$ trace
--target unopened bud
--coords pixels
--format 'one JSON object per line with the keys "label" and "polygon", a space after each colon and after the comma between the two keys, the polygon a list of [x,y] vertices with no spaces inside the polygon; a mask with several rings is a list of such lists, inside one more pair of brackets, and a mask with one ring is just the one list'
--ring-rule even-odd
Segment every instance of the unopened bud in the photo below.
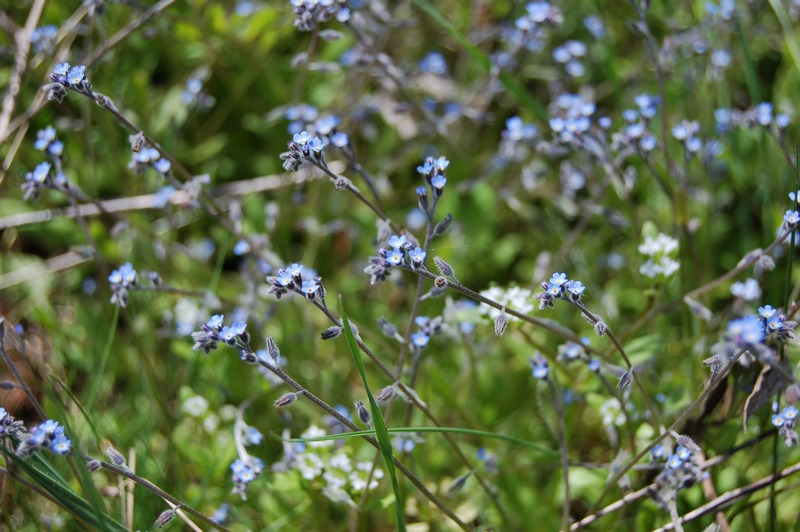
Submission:
{"label": "unopened bud", "polygon": [[362,423],[368,427],[371,427],[371,416],[368,410],[362,401],[355,401],[355,406],[358,416]]}
{"label": "unopened bud", "polygon": [[503,336],[509,322],[508,318],[504,311],[496,317],[494,325],[494,329],[496,336],[501,337]]}
{"label": "unopened bud", "polygon": [[276,407],[283,407],[287,406],[291,404],[297,400],[298,394],[296,393],[286,393],[274,402]]}

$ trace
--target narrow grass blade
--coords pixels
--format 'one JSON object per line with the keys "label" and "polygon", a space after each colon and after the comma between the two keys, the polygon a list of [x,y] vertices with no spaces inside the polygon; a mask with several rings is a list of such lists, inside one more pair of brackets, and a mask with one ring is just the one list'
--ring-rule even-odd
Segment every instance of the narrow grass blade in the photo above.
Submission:
{"label": "narrow grass blade", "polygon": [[390,436],[380,409],[368,385],[365,369],[342,299],[340,297],[340,308],[345,335],[349,349],[357,367],[369,400],[372,419],[375,429],[375,436],[379,443],[384,461],[390,476],[395,497],[396,521],[397,530],[402,532],[406,531],[403,512],[404,506],[399,484],[395,470],[393,453]]}
{"label": "narrow grass blade", "polygon": [[[35,455],[29,459],[22,459],[4,446],[0,446],[0,450],[21,470],[31,477],[33,481],[49,493],[68,511],[74,514],[77,518],[86,523],[93,529],[112,532],[123,532],[127,529],[105,513],[98,513],[95,508],[71,489],[40,455]],[[48,467],[42,467],[44,462]]]}

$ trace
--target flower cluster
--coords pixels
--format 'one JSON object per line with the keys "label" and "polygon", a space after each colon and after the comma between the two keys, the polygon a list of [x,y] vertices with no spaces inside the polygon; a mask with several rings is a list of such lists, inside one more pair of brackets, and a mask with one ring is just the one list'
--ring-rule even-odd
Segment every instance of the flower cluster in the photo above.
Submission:
{"label": "flower cluster", "polygon": [[[449,166],[450,161],[441,155],[439,158],[427,157],[423,164],[417,167],[417,171],[422,175],[432,191],[434,200],[434,204],[443,193],[447,180],[444,175],[445,169]],[[420,206],[423,210],[428,211],[428,207],[427,192],[425,187],[418,187],[416,191],[418,195]]]}
{"label": "flower cluster", "polygon": [[297,171],[304,161],[310,161],[316,164],[324,164],[324,155],[323,150],[328,145],[328,141],[324,138],[312,135],[308,131],[304,130],[294,134],[292,140],[288,145],[289,151],[281,153],[280,157],[283,161],[283,168],[288,171]]}
{"label": "flower cluster", "polygon": [[[534,306],[531,302],[533,294],[530,290],[523,288],[513,286],[506,289],[498,287],[492,287],[479,293],[486,298],[494,301],[506,308],[512,309],[523,314],[527,314],[534,310]],[[486,315],[495,322],[503,312],[496,308],[482,303],[479,308],[480,314]],[[508,321],[520,321],[516,316],[507,315]]]}
{"label": "flower cluster", "polygon": [[249,456],[244,460],[238,459],[233,462],[230,467],[232,472],[232,479],[234,486],[232,493],[240,495],[243,500],[246,500],[247,491],[249,484],[257,478],[261,474],[264,469],[264,464],[262,460],[256,457]]}
{"label": "flower cluster", "polygon": [[68,91],[72,90],[91,97],[92,96],[91,85],[85,75],[86,71],[86,67],[82,65],[78,66],[70,67],[69,63],[65,62],[56,66],[50,75],[50,79],[54,82],[44,86],[43,89],[47,94],[48,100],[62,102]]}
{"label": "flower cluster", "polygon": [[758,308],[758,313],[733,320],[728,323],[727,330],[720,341],[711,348],[715,354],[703,363],[711,367],[712,371],[717,371],[728,361],[743,349],[747,350],[746,354],[740,358],[740,362],[746,366],[750,364],[756,356],[764,360],[770,360],[775,356],[771,348],[766,345],[767,339],[772,338],[781,343],[794,339],[797,322],[788,319],[776,309],[769,305]]}
{"label": "flower cluster", "polygon": [[279,299],[285,294],[291,291],[302,295],[310,300],[318,299],[324,303],[326,293],[320,276],[314,276],[309,279],[304,279],[302,275],[304,268],[301,264],[294,263],[289,266],[277,270],[275,276],[267,276],[266,280],[269,285],[268,293],[273,294]]}
{"label": "flower cluster", "polygon": [[64,144],[56,138],[57,131],[53,126],[47,126],[44,130],[37,131],[37,138],[34,144],[34,148],[38,150],[43,151],[54,157],[61,157],[63,150]]}
{"label": "flower cluster", "polygon": [[[354,506],[352,496],[362,493],[365,489],[373,490],[378,487],[380,479],[385,475],[380,468],[373,468],[373,461],[353,461],[343,448],[331,441],[319,441],[285,446],[285,458],[273,468],[279,472],[297,471],[304,480],[318,482],[322,487],[322,493],[332,501]],[[309,439],[325,436],[327,431],[316,426],[311,426],[300,437]]]}
{"label": "flower cluster", "polygon": [[717,131],[723,133],[727,132],[734,127],[763,127],[768,128],[774,125],[779,132],[787,128],[791,119],[784,113],[774,114],[774,108],[772,104],[767,102],[761,102],[753,107],[743,111],[735,109],[723,108],[716,109],[714,113]]}
{"label": "flower cluster", "polygon": [[696,135],[699,131],[699,121],[694,121],[684,120],[672,128],[672,133],[673,137],[681,142],[684,148],[688,153],[693,154],[697,153],[702,149],[703,143],[701,139]]}
{"label": "flower cluster", "polygon": [[36,28],[31,35],[31,43],[34,53],[39,53],[50,54],[55,49],[56,39],[58,32],[58,28],[53,25],[46,25]]}
{"label": "flower cluster", "polygon": [[534,300],[539,300],[539,309],[542,310],[549,307],[554,307],[554,303],[555,299],[562,299],[576,303],[580,301],[586,287],[581,283],[583,282],[568,279],[566,273],[554,273],[548,281],[541,284],[544,291],[539,293],[534,296]]}
{"label": "flower cluster", "polygon": [[798,435],[794,428],[797,421],[798,413],[798,408],[793,405],[788,405],[779,412],[777,402],[773,406],[774,413],[771,420],[773,425],[779,429],[779,434],[783,437],[788,448],[798,444]]}
{"label": "flower cluster", "polygon": [[181,93],[181,100],[188,106],[195,106],[203,110],[211,108],[215,103],[215,98],[203,91],[203,86],[204,82],[201,75],[195,75],[186,80],[185,87]]}
{"label": "flower cluster", "polygon": [[377,251],[378,255],[369,258],[369,265],[364,268],[364,272],[370,276],[370,283],[374,284],[385,281],[391,268],[397,266],[405,266],[413,269],[424,268],[424,261],[428,254],[420,247],[415,245],[404,235],[393,235],[387,240],[386,247],[380,247]]}
{"label": "flower cluster", "polygon": [[664,279],[674,274],[679,268],[679,262],[672,257],[677,253],[678,247],[678,241],[671,237],[660,232],[657,236],[647,235],[645,238],[645,242],[638,247],[639,252],[648,257],[648,260],[640,266],[639,272],[646,277]]}
{"label": "flower cluster", "polygon": [[5,436],[9,436],[21,439],[26,434],[26,430],[22,421],[18,420],[8,413],[5,408],[0,407],[0,437]]}
{"label": "flower cluster", "polygon": [[732,295],[745,301],[752,301],[760,299],[762,295],[762,291],[757,280],[750,278],[742,282],[734,282],[731,286],[730,292],[731,290]]}
{"label": "flower cluster", "polygon": [[552,117],[549,121],[549,126],[557,140],[565,144],[571,144],[577,146],[583,145],[582,136],[590,130],[592,123],[591,117],[595,113],[596,107],[595,103],[578,94],[563,93],[554,100],[550,110]]}
{"label": "flower cluster", "polygon": [[569,40],[562,45],[554,49],[553,54],[555,61],[564,65],[568,74],[573,77],[579,77],[585,74],[585,68],[581,60],[586,55],[587,51],[586,45],[582,42],[574,40]]}
{"label": "flower cluster", "polygon": [[316,107],[306,104],[297,104],[285,110],[284,117],[290,121],[288,128],[289,133],[293,135],[306,131],[310,137],[319,137],[325,145],[330,145],[346,151],[350,146],[350,139],[346,133],[339,130],[340,118],[336,115],[320,115]]}
{"label": "flower cluster", "polygon": [[112,271],[108,278],[112,292],[112,296],[110,302],[113,304],[117,304],[124,308],[127,305],[130,289],[136,286],[137,282],[137,272],[128,261],[119,268],[119,269]]}
{"label": "flower cluster", "polygon": [[258,362],[256,355],[252,353],[249,346],[250,336],[246,330],[247,324],[241,321],[236,322],[229,326],[224,325],[224,315],[214,315],[204,324],[202,324],[200,330],[191,334],[195,342],[193,349],[197,351],[203,351],[208,355],[211,350],[215,350],[220,342],[232,347],[239,349],[243,360],[254,363]]}
{"label": "flower cluster", "polygon": [[169,160],[161,156],[161,153],[153,147],[143,144],[133,151],[131,160],[128,166],[134,173],[138,174],[144,172],[147,168],[152,168],[161,174],[165,176],[169,175],[171,164]]}
{"label": "flower cluster", "polygon": [[291,0],[295,15],[294,26],[301,31],[312,31],[321,24],[335,17],[340,22],[345,23],[351,19],[351,13],[346,0]]}
{"label": "flower cluster", "polygon": [[[32,432],[22,436],[21,440],[16,452],[19,456],[26,457],[42,449],[47,449],[56,454],[62,455],[66,455],[70,452],[72,443],[70,439],[65,436],[64,427],[57,422],[52,420],[48,420],[37,426]],[[4,417],[8,416],[4,409],[0,413]]]}
{"label": "flower cluster", "polygon": [[674,500],[679,490],[692,486],[705,478],[706,474],[700,467],[698,459],[701,449],[687,436],[678,435],[674,452],[660,444],[655,446],[651,451],[651,461],[663,464],[663,469],[656,479],[654,485],[649,488],[650,495],[661,505],[666,506],[669,502]]}

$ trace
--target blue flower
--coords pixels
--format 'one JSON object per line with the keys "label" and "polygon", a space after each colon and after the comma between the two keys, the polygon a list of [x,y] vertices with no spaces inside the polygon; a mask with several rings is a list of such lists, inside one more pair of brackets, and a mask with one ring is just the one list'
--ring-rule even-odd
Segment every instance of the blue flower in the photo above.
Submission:
{"label": "blue flower", "polygon": [[426,160],[423,164],[423,165],[417,167],[418,174],[419,173],[423,175],[429,175],[433,172],[434,168],[434,167],[431,161]]}
{"label": "blue flower", "polygon": [[307,144],[310,139],[311,141],[311,135],[306,131],[304,130],[300,132],[293,135],[293,142],[301,146],[303,146]]}
{"label": "blue flower", "polygon": [[532,370],[532,374],[534,378],[541,379],[547,379],[549,374],[549,365],[546,359],[540,356],[538,356],[530,359],[530,363]]}
{"label": "blue flower", "polygon": [[551,284],[548,284],[546,289],[546,293],[552,296],[557,297],[561,295],[562,290],[560,285],[549,283]]}
{"label": "blue flower", "polygon": [[666,450],[664,446],[660,444],[658,444],[652,448],[650,452],[651,456],[651,459],[656,460],[663,460],[666,455]]}
{"label": "blue flower", "polygon": [[727,329],[737,343],[748,345],[752,345],[760,343],[764,337],[764,327],[761,319],[754,315],[735,320],[729,322]]}
{"label": "blue flower", "polygon": [[691,456],[691,451],[687,448],[686,447],[681,445],[677,447],[676,453],[679,458],[684,461],[688,460]]}
{"label": "blue flower", "polygon": [[555,273],[550,277],[549,283],[556,285],[560,287],[568,282],[567,275],[564,273]]}
{"label": "blue flower", "polygon": [[442,54],[435,52],[430,52],[419,61],[419,68],[422,72],[437,75],[445,75],[447,72],[447,64]]}
{"label": "blue flower", "polygon": [[599,360],[595,359],[591,359],[588,363],[588,368],[593,372],[598,372],[601,368],[601,364]]}
{"label": "blue flower", "polygon": [[319,285],[316,281],[312,280],[306,280],[302,282],[301,290],[305,293],[308,298],[313,298],[319,289]]}
{"label": "blue flower", "polygon": [[69,70],[67,76],[67,80],[70,84],[75,85],[80,85],[85,78],[86,67],[82,65],[80,66],[76,66]]}
{"label": "blue flower", "polygon": [[771,419],[772,423],[775,427],[781,427],[785,424],[786,420],[782,413],[778,414],[773,414]]}
{"label": "blue flower", "polygon": [[222,315],[214,315],[207,321],[205,325],[209,328],[214,330],[218,330],[222,328],[223,324],[224,316]]}
{"label": "blue flower", "polygon": [[171,167],[170,161],[164,158],[160,158],[154,165],[155,169],[162,174],[167,174]]}
{"label": "blue flower", "polygon": [[309,148],[314,152],[318,154],[322,152],[326,144],[326,142],[318,137],[314,137],[309,140],[307,144]]}
{"label": "blue flower", "polygon": [[434,189],[439,190],[441,191],[444,187],[447,181],[444,175],[438,175],[434,177],[433,177],[431,181],[431,185]]}
{"label": "blue flower", "polygon": [[405,235],[396,236],[398,235],[392,235],[387,242],[387,246],[395,248],[403,248],[408,241]]}
{"label": "blue flower", "polygon": [[56,136],[56,130],[53,126],[48,126],[43,130],[37,131],[37,139],[34,143],[34,148],[42,151],[48,148],[51,142],[55,140]]}
{"label": "blue flower", "polygon": [[300,276],[303,269],[303,266],[297,263],[293,263],[284,270],[290,275],[293,276]]}
{"label": "blue flower", "polygon": [[797,211],[787,210],[784,217],[784,221],[788,226],[792,227],[796,225],[800,222],[800,213]]}
{"label": "blue flower", "polygon": [[759,315],[763,318],[768,319],[772,317],[776,314],[777,310],[770,306],[771,305],[767,305],[763,307],[759,307],[758,311]]}
{"label": "blue flower", "polygon": [[51,168],[51,164],[47,162],[42,162],[33,170],[32,175],[32,180],[37,183],[44,183],[48,176]]}
{"label": "blue flower", "polygon": [[787,420],[793,421],[797,418],[798,414],[798,408],[792,405],[789,405],[784,408],[782,412],[783,417]]}
{"label": "blue flower", "polygon": [[409,257],[413,264],[419,266],[425,259],[427,254],[422,248],[417,247],[410,251],[409,252]]}
{"label": "blue flower", "polygon": [[427,334],[422,331],[417,331],[411,335],[411,339],[412,343],[415,347],[421,348],[426,346],[429,342],[430,338]]}
{"label": "blue flower", "polygon": [[391,251],[387,253],[386,259],[390,264],[395,266],[400,265],[403,261],[403,254],[400,248],[396,247],[391,250]]}
{"label": "blue flower", "polygon": [[55,438],[50,444],[50,450],[57,454],[62,455],[67,455],[71,448],[71,441],[67,438],[63,436]]}
{"label": "blue flower", "polygon": [[586,287],[582,285],[581,281],[568,281],[565,286],[567,290],[574,296],[579,298],[584,292]]}
{"label": "blue flower", "polygon": [[684,464],[680,457],[676,454],[672,454],[667,461],[667,467],[671,469],[677,469],[679,468]]}
{"label": "blue flower", "polygon": [[70,68],[70,64],[65,62],[56,66],[53,71],[54,75],[59,77],[66,76]]}
{"label": "blue flower", "polygon": [[276,280],[279,285],[285,287],[291,286],[293,283],[293,276],[287,271],[281,271],[276,279]]}
{"label": "blue flower", "polygon": [[766,320],[766,324],[767,328],[771,331],[775,331],[779,329],[783,323],[783,320],[777,316],[773,316]]}
{"label": "blue flower", "polygon": [[330,140],[333,145],[339,148],[343,148],[349,144],[349,138],[347,134],[343,132],[337,132],[331,136]]}
{"label": "blue flower", "polygon": [[263,439],[263,434],[254,427],[248,427],[244,434],[245,440],[245,445],[260,445]]}
{"label": "blue flower", "polygon": [[414,321],[417,326],[421,328],[426,328],[430,326],[431,320],[428,316],[417,316]]}
{"label": "blue flower", "polygon": [[316,129],[318,134],[326,136],[330,134],[339,124],[340,120],[337,116],[333,115],[329,115],[319,119],[316,123]]}
{"label": "blue flower", "polygon": [[249,252],[251,248],[250,244],[245,240],[239,240],[235,245],[233,249],[234,255],[239,256],[243,255]]}
{"label": "blue flower", "polygon": [[433,165],[439,172],[443,172],[450,165],[450,161],[443,156],[441,156],[433,160]]}
{"label": "blue flower", "polygon": [[218,336],[219,336],[220,340],[231,345],[234,345],[237,334],[237,331],[231,326],[224,326],[219,332]]}

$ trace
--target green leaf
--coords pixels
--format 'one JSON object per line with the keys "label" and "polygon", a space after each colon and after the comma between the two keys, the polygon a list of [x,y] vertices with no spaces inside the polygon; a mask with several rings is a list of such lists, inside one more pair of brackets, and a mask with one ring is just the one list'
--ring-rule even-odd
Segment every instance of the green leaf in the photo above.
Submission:
{"label": "green leaf", "polygon": [[340,308],[345,335],[349,349],[360,374],[366,392],[368,397],[376,436],[379,444],[384,461],[390,476],[395,497],[396,521],[397,530],[402,532],[406,531],[404,520],[403,510],[404,506],[395,469],[393,453],[391,441],[383,415],[368,385],[364,364],[349,322],[342,299],[340,297]]}
{"label": "green leaf", "polygon": [[35,455],[27,459],[22,459],[4,446],[0,446],[0,450],[21,470],[29,476],[60,503],[62,507],[69,511],[78,519],[93,529],[105,531],[124,532],[126,528],[106,514],[98,511],[71,489],[60,476],[41,455]]}

